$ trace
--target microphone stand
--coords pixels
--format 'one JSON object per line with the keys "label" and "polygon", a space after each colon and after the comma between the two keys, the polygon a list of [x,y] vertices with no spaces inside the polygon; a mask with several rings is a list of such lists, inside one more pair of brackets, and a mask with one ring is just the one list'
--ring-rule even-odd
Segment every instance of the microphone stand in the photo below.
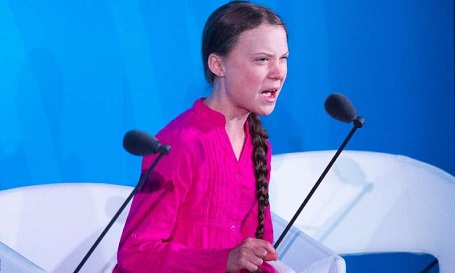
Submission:
{"label": "microphone stand", "polygon": [[330,162],[325,169],[303,202],[296,212],[293,217],[284,230],[276,242],[275,242],[274,246],[275,250],[279,245],[287,233],[298,217],[301,212],[308,202],[332,166],[357,129],[363,127],[364,119],[361,117],[357,117],[353,122],[354,126],[337,151]]}
{"label": "microphone stand", "polygon": [[[160,150],[160,154],[159,155],[145,173],[141,176],[139,181],[136,186],[124,202],[111,220],[108,224],[95,242],[85,256],[81,261],[77,267],[74,272],[75,273],[79,272],[82,267],[88,259],[98,245],[104,237],[108,231],[120,215],[130,201],[136,193],[142,186],[154,168],[162,157],[170,151],[165,148]],[[163,145],[166,146],[168,145]]]}

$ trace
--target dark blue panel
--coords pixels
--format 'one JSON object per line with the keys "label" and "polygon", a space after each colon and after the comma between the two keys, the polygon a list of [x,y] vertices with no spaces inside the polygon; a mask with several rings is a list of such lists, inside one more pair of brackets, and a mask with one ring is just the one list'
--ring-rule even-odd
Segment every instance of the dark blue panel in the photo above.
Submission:
{"label": "dark blue panel", "polygon": [[346,262],[346,268],[348,273],[385,273],[383,272],[392,273],[435,273],[439,272],[439,267],[437,259],[433,255],[425,253],[418,253],[398,252],[394,253],[390,252],[388,253],[370,253],[346,255],[342,255]]}

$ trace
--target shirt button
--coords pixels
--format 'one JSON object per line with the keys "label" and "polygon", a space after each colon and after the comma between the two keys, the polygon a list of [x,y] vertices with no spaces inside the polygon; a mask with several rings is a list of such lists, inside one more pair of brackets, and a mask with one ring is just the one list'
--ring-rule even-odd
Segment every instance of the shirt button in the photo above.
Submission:
{"label": "shirt button", "polygon": [[235,232],[237,230],[235,225],[232,225],[231,227],[231,231]]}

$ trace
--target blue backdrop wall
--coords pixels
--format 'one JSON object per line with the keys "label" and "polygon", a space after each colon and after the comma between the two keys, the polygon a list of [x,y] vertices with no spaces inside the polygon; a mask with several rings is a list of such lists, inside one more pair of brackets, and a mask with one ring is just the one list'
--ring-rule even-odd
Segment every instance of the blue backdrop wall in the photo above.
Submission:
{"label": "blue backdrop wall", "polygon": [[[0,190],[27,185],[62,182],[105,182],[118,184],[135,185],[139,175],[140,159],[124,152],[121,144],[124,133],[133,127],[153,134],[198,98],[209,94],[210,89],[203,78],[200,50],[200,38],[203,25],[210,12],[226,1],[188,1],[121,1],[117,0],[77,1],[5,0],[0,2]],[[257,1],[270,6],[281,15],[288,24],[290,53],[288,78],[274,114],[263,119],[274,146],[274,154],[302,151],[337,149],[352,127],[333,120],[324,111],[323,102],[330,93],[339,92],[349,97],[366,121],[364,128],[358,131],[346,148],[352,150],[364,150],[401,154],[429,163],[455,175],[454,17],[453,0],[313,1],[271,1]]]}

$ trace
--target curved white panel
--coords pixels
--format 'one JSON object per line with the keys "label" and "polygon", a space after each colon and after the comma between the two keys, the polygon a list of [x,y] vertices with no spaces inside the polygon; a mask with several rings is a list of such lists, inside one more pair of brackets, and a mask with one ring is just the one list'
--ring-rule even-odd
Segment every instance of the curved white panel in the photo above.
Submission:
{"label": "curved white panel", "polygon": [[[73,272],[90,248],[131,192],[133,187],[106,184],[90,183],[63,183],[24,187],[0,192],[0,240],[25,257],[49,272],[62,273]],[[110,272],[118,244],[129,207],[129,205],[120,216],[87,261],[80,272]]]}
{"label": "curved white panel", "polygon": [[[394,251],[427,252],[439,258],[440,272],[445,273],[455,267],[454,250],[455,204],[455,178],[433,166],[403,156],[366,152],[344,151],[337,160],[279,248],[283,260],[293,266],[298,265],[289,245],[297,246],[295,239],[306,239],[306,234],[312,237],[308,242],[322,243],[326,250],[341,254],[365,252]],[[60,273],[73,271],[131,192],[133,187],[96,183],[62,183],[10,189],[0,192],[0,241],[47,271]],[[275,155],[272,160],[271,203],[274,214],[275,236],[278,237],[286,222],[281,219],[289,221],[334,154],[334,151],[315,152]],[[117,246],[127,213],[127,207],[84,266],[80,272],[109,272],[115,263]],[[304,232],[300,234],[296,228]]]}
{"label": "curved white panel", "polygon": [[[403,156],[371,152],[351,151],[343,151],[296,221],[295,226],[338,253],[349,253],[387,251],[397,251],[426,252],[438,257],[442,273],[455,268],[454,232],[455,228],[455,178],[447,173],[431,165]],[[319,151],[275,155],[272,160],[272,171],[270,191],[272,210],[280,216],[289,221],[297,210],[335,153],[335,151]]]}

